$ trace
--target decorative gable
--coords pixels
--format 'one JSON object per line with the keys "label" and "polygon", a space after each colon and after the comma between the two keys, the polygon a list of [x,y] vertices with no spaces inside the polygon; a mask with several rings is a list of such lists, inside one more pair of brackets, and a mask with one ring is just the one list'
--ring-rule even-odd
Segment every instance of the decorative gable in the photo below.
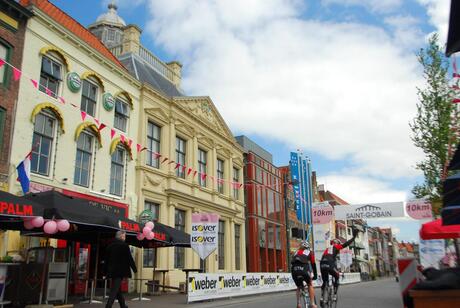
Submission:
{"label": "decorative gable", "polygon": [[217,110],[215,106],[209,97],[175,97],[173,99],[176,104],[188,112],[189,112],[205,124],[220,134],[227,138],[234,139],[234,137],[232,133]]}

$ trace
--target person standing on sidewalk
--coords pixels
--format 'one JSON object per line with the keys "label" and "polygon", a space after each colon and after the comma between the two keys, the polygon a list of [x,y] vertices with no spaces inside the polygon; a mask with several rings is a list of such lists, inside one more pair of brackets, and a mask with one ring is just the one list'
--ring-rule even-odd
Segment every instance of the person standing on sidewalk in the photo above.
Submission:
{"label": "person standing on sidewalk", "polygon": [[105,272],[108,278],[112,278],[109,297],[106,304],[106,308],[111,308],[116,298],[117,298],[121,308],[127,308],[124,298],[121,291],[121,283],[124,278],[131,278],[131,268],[135,274],[138,272],[128,244],[125,243],[126,237],[126,233],[123,231],[117,231],[116,233],[115,240],[107,246],[105,261]]}

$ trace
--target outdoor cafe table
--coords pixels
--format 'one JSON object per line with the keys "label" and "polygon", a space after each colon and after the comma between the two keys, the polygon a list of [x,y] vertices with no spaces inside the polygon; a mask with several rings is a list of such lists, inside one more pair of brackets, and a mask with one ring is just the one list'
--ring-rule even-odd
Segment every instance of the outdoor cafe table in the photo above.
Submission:
{"label": "outdoor cafe table", "polygon": [[164,294],[165,290],[165,274],[170,271],[167,269],[154,269],[154,274],[158,273],[162,273],[162,291]]}
{"label": "outdoor cafe table", "polygon": [[202,269],[200,268],[196,269],[182,269],[186,274],[186,294],[188,294],[188,284],[189,272],[202,272]]}

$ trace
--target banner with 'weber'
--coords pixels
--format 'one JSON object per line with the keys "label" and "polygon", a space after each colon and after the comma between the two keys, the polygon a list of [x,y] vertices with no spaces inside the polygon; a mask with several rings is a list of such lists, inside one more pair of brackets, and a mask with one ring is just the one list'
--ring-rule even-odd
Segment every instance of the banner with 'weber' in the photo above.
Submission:
{"label": "banner with 'weber'", "polygon": [[217,248],[218,244],[218,226],[219,216],[218,214],[198,213],[194,213],[192,216],[191,246],[191,248],[199,255],[201,259],[205,259]]}

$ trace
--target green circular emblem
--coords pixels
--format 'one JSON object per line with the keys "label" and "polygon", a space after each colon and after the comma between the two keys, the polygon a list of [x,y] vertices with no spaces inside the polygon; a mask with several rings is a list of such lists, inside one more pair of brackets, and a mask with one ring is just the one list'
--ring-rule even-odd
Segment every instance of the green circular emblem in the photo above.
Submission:
{"label": "green circular emblem", "polygon": [[105,93],[103,96],[103,104],[104,108],[108,111],[110,111],[114,108],[115,102],[115,100],[113,96],[109,93]]}
{"label": "green circular emblem", "polygon": [[70,72],[67,76],[67,83],[68,87],[72,92],[76,93],[80,90],[82,83],[82,82],[79,75],[75,72]]}
{"label": "green circular emblem", "polygon": [[148,222],[148,221],[152,221],[154,220],[153,213],[149,210],[143,210],[139,215],[139,222],[144,223],[144,224]]}

